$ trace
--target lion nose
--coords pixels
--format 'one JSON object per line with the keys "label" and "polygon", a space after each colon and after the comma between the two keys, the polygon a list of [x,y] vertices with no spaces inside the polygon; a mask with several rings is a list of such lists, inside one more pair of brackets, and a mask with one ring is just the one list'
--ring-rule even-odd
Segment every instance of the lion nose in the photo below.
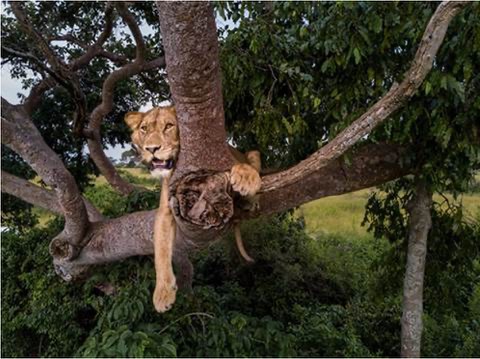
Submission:
{"label": "lion nose", "polygon": [[144,146],[145,150],[153,154],[162,147],[160,146]]}

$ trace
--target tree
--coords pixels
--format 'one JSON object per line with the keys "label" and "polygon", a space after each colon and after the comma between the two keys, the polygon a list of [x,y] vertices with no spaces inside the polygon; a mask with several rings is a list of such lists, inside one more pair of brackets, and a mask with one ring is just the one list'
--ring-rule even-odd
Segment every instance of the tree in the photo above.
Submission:
{"label": "tree", "polygon": [[[238,64],[238,58],[222,53],[226,76],[225,87],[231,90],[235,81],[239,89],[225,92],[227,123],[233,124],[232,134],[241,133],[236,140],[242,145],[252,144],[252,134],[245,131],[246,125],[253,123],[260,149],[267,154],[267,162],[291,165],[309,152],[310,156],[288,169],[263,177],[259,212],[243,212],[225,184],[228,179],[225,172],[233,165],[227,147],[217,34],[212,10],[208,4],[162,3],[158,5],[166,60],[149,52],[134,15],[143,12],[148,22],[154,23],[151,12],[136,4],[131,13],[125,4],[106,5],[103,11],[99,5],[37,4],[22,5],[12,2],[11,7],[16,20],[7,21],[7,42],[2,45],[2,56],[14,64],[27,64],[42,77],[21,105],[14,106],[2,99],[2,142],[21,156],[53,191],[37,187],[12,176],[4,175],[2,190],[28,201],[60,213],[65,217],[65,229],[50,243],[56,271],[65,279],[75,278],[91,265],[118,260],[129,256],[152,254],[151,243],[153,212],[140,212],[114,219],[105,219],[83,200],[75,180],[35,127],[31,118],[47,93],[59,85],[73,108],[72,134],[89,147],[91,159],[113,187],[125,195],[136,189],[120,177],[103,152],[100,130],[103,120],[113,108],[114,88],[125,78],[167,65],[170,86],[178,113],[182,149],[170,193],[183,241],[177,242],[201,244],[212,240],[225,231],[233,220],[280,212],[314,199],[373,186],[419,171],[426,164],[430,164],[430,174],[440,166],[439,156],[432,156],[436,144],[427,146],[421,141],[421,152],[412,145],[412,135],[427,133],[440,122],[450,134],[447,139],[439,127],[425,141],[459,144],[452,153],[450,165],[458,177],[470,174],[473,168],[478,130],[471,115],[478,111],[478,101],[464,96],[478,84],[472,53],[463,53],[462,74],[453,65],[452,74],[465,77],[461,82],[448,72],[450,48],[459,48],[470,32],[479,37],[474,20],[466,21],[467,32],[463,33],[461,20],[455,24],[460,34],[449,39],[449,48],[436,58],[450,22],[465,5],[461,3],[441,3],[423,30],[433,5],[423,5],[422,23],[416,23],[405,15],[416,16],[416,11],[406,5],[394,9],[386,3],[376,10],[371,5],[300,5],[294,19],[282,18],[282,10],[289,11],[292,4],[276,5],[269,9],[260,4],[219,6],[222,11],[241,18],[243,9],[235,6],[250,6],[253,29],[265,29],[266,24],[273,25],[272,38],[254,36],[246,50],[245,27],[241,27],[225,40],[224,46],[254,52],[259,63]],[[45,38],[40,18],[31,14],[71,14],[80,9],[88,13],[99,35],[95,40],[86,34],[50,34]],[[359,12],[372,12],[368,29],[354,23],[357,36],[351,37],[354,43],[328,42],[330,31],[325,26],[327,7],[339,18]],[[428,96],[443,87],[456,96],[447,109],[461,114],[462,125],[474,129],[470,134],[456,140],[454,130],[457,122],[435,121],[438,102],[425,106]],[[324,36],[324,57],[322,61],[302,55],[301,44],[288,45],[294,33],[306,39],[317,34]],[[110,40],[117,13],[127,25],[136,44],[135,49]],[[280,59],[298,50],[291,63],[268,65],[261,41],[278,46]],[[81,81],[100,68],[105,71],[101,92],[88,102],[88,84]],[[197,201],[206,199],[206,211],[199,218],[189,218],[187,209]],[[280,129],[271,150],[266,149],[269,126]],[[397,39],[394,31],[382,33],[382,23],[387,20],[399,27]],[[245,83],[245,74],[239,74],[238,68],[255,73],[251,77],[257,84]],[[50,40],[59,38],[70,43],[65,47],[52,46]],[[421,87],[432,66],[441,76],[429,78]],[[108,58],[118,68],[105,70],[110,66],[96,62]],[[391,11],[392,18],[382,19],[376,12]],[[461,157],[468,158],[467,166],[455,166]],[[416,105],[398,112],[407,101]],[[470,14],[463,13],[463,19],[478,13],[478,6]],[[365,61],[377,55],[386,61]],[[31,53],[25,44],[34,42],[35,48]],[[293,32],[282,37],[281,27]],[[278,159],[289,150],[284,164]],[[417,109],[432,107],[426,115]],[[402,25],[401,14],[411,22]],[[314,48],[315,39],[303,51]],[[233,114],[239,114],[240,120],[232,121]],[[392,120],[373,132],[391,116]],[[426,125],[417,118],[428,117]],[[420,88],[426,97],[417,96]],[[446,169],[442,175],[453,175]],[[348,68],[348,75],[339,75]],[[115,52],[120,48],[128,54]]]}

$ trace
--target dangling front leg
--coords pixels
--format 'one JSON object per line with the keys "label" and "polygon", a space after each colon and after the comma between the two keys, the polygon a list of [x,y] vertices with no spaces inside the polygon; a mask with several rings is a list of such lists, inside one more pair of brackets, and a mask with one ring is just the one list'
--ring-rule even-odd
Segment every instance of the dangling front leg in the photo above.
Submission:
{"label": "dangling front leg", "polygon": [[176,223],[168,205],[168,180],[164,177],[162,185],[161,195],[159,208],[156,215],[154,229],[154,257],[156,276],[156,285],[153,297],[153,301],[155,308],[158,312],[164,312],[170,309],[175,301],[177,288],[175,276],[173,272],[172,261],[173,246],[176,233]]}

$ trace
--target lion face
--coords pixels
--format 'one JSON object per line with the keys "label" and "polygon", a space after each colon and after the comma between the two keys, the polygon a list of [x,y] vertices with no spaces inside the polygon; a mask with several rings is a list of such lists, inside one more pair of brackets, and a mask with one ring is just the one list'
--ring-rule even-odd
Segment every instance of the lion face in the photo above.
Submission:
{"label": "lion face", "polygon": [[131,138],[134,145],[140,153],[143,162],[149,166],[152,176],[157,177],[169,177],[175,165],[178,156],[179,148],[179,140],[175,108],[171,106],[168,107],[157,107],[145,113],[137,112],[130,112],[125,115],[125,121],[132,130]]}

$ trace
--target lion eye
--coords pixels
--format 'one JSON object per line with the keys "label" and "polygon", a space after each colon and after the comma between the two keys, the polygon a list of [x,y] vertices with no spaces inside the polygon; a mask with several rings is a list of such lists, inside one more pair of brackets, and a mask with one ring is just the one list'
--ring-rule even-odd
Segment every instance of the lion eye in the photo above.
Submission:
{"label": "lion eye", "polygon": [[167,125],[166,123],[165,130],[167,130],[173,127],[173,124],[168,123]]}
{"label": "lion eye", "polygon": [[141,125],[140,128],[141,133],[142,132],[146,132],[147,130],[147,126],[145,125]]}

